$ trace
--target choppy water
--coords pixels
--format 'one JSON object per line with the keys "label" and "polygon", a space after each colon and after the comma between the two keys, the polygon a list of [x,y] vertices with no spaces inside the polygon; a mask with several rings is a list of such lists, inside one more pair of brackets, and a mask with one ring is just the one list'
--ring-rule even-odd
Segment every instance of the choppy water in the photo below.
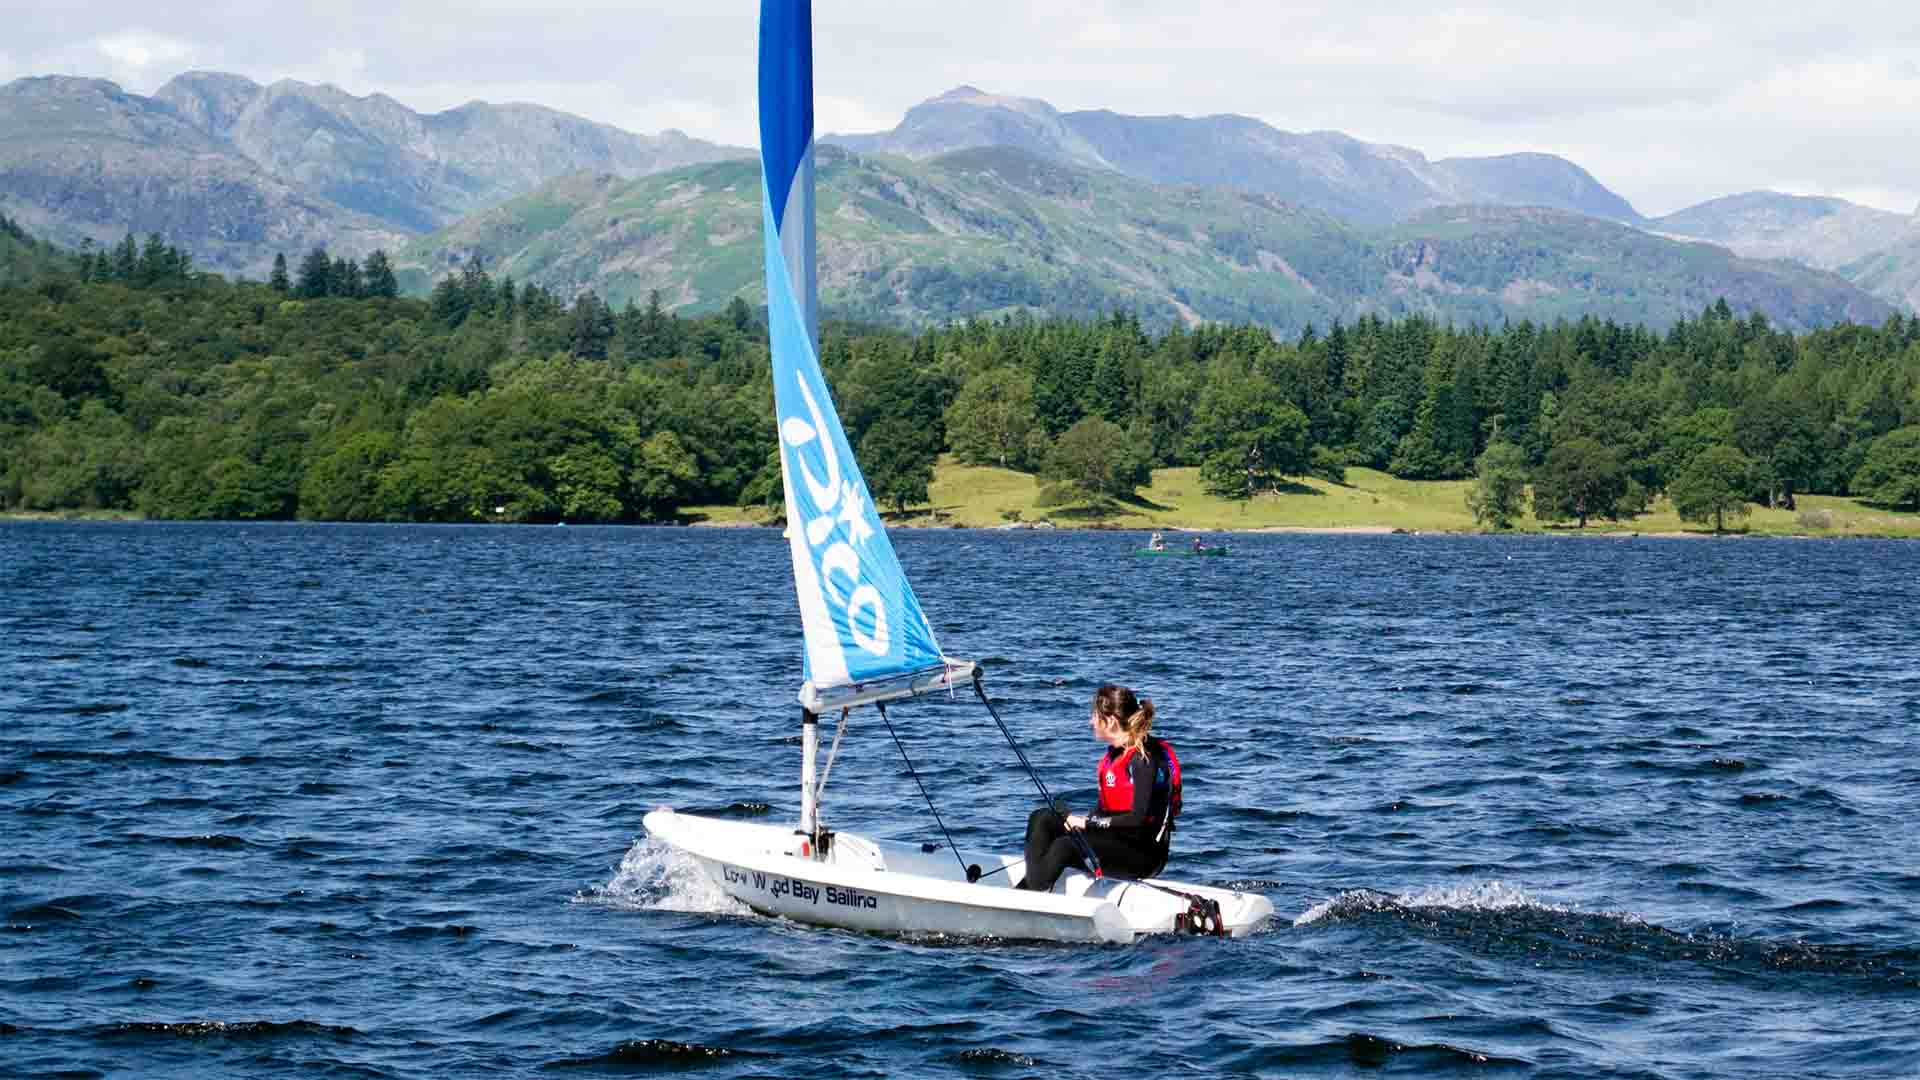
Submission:
{"label": "choppy water", "polygon": [[[12,524],[0,527],[0,1075],[511,1076],[676,1072],[710,1076],[1109,1076],[1115,1069],[1227,1076],[1884,1077],[1920,1075],[1920,776],[1915,621],[1920,545],[1892,543],[1271,536],[1238,538],[1230,559],[1132,559],[1137,535],[910,531],[896,541],[950,652],[984,657],[1004,713],[1053,787],[1084,790],[1097,751],[1084,726],[1086,698],[1102,680],[1130,682],[1153,698],[1188,767],[1187,810],[1170,874],[1265,892],[1282,917],[1245,941],[1158,939],[1127,948],[903,940],[799,927],[740,913],[638,832],[654,805],[783,821],[797,810],[797,629],[783,545],[773,532],[644,529]],[[990,721],[964,699],[895,709],[909,750],[960,842],[1014,848],[1032,796]],[[883,727],[856,719],[827,795],[830,820],[887,837],[937,835]]]}

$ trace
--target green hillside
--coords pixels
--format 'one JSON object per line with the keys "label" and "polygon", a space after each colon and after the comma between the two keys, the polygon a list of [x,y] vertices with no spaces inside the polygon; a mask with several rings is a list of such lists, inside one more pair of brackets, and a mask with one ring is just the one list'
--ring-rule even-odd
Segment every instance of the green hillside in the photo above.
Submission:
{"label": "green hillside", "polygon": [[[1891,311],[1884,301],[1844,287],[1836,275],[1784,260],[1743,258],[1715,244],[1678,242],[1626,226],[1550,210],[1458,207],[1426,212],[1389,231],[1395,242],[1390,259],[1398,288],[1421,289],[1437,299],[1432,314],[1453,314],[1463,307],[1477,310],[1476,321],[1491,322],[1519,307],[1527,317],[1545,321],[1586,316],[1618,319],[1621,308],[1641,307],[1649,324],[1667,325],[1723,297],[1737,311],[1761,311],[1794,327],[1826,326],[1848,321],[1880,321]],[[1437,300],[1440,293],[1451,293],[1450,303]]]}
{"label": "green hillside", "polygon": [[[1894,309],[1833,275],[1785,263],[1742,259],[1718,248],[1657,237],[1623,226],[1552,210],[1501,208],[1437,209],[1385,232],[1365,231],[1264,194],[1162,185],[1053,163],[1007,147],[965,150],[922,161],[820,148],[818,179],[819,263],[823,307],[839,316],[912,327],[1017,311],[1076,317],[1116,309],[1137,312],[1146,323],[1255,322],[1287,333],[1367,316],[1425,315],[1460,324],[1586,315],[1666,327],[1726,295],[1739,311],[1756,310],[1789,328],[1882,320]],[[763,301],[758,167],[748,160],[691,167],[636,180],[586,175],[569,177],[409,244],[397,260],[416,293],[476,256],[488,271],[568,293],[590,288],[616,308],[658,289],[666,306],[694,312],[714,311],[736,296]]]}
{"label": "green hillside", "polygon": [[69,268],[69,260],[53,246],[33,236],[5,214],[0,212],[0,287],[29,283],[54,270]]}

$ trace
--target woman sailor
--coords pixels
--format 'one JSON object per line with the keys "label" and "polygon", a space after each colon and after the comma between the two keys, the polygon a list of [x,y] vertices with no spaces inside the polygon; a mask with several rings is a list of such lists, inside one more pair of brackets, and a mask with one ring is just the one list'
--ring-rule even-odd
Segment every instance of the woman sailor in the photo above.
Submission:
{"label": "woman sailor", "polygon": [[1180,765],[1171,745],[1150,735],[1155,712],[1151,701],[1138,699],[1130,688],[1106,684],[1096,692],[1088,722],[1095,736],[1109,746],[1098,767],[1100,803],[1095,814],[1062,816],[1051,808],[1039,808],[1029,818],[1025,847],[1025,877],[1015,887],[1048,892],[1068,865],[1087,869],[1085,851],[1090,849],[1103,873],[1142,878],[1157,873],[1167,860],[1173,821],[1180,809]]}

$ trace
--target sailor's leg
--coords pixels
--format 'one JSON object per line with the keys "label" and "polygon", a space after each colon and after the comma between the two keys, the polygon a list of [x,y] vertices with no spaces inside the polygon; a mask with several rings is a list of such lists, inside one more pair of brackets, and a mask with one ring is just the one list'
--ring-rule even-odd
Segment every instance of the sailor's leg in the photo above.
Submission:
{"label": "sailor's leg", "polygon": [[1050,808],[1040,808],[1030,816],[1025,845],[1026,874],[1018,887],[1036,891],[1050,891],[1061,871],[1068,865],[1085,866],[1073,837],[1069,835],[1063,818]]}
{"label": "sailor's leg", "polygon": [[1134,836],[1090,828],[1085,835],[1101,864],[1103,871],[1125,877],[1140,877],[1154,873],[1164,864],[1165,852],[1149,842],[1143,842]]}
{"label": "sailor's leg", "polygon": [[1071,836],[1059,836],[1040,856],[1028,860],[1026,877],[1020,887],[1033,891],[1051,891],[1061,872],[1069,865],[1085,868],[1085,863],[1079,847]]}
{"label": "sailor's leg", "polygon": [[1065,831],[1063,819],[1052,808],[1042,807],[1032,813],[1027,824],[1024,848],[1024,857],[1028,870],[1027,877],[1032,878],[1032,868],[1043,861],[1049,848]]}

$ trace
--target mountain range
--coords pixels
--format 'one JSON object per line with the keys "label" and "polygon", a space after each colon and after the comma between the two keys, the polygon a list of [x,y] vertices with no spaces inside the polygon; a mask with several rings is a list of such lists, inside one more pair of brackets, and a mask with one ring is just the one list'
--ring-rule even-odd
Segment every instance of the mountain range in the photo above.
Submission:
{"label": "mountain range", "polygon": [[282,81],[265,87],[237,75],[195,71],[172,79],[150,98],[127,93],[109,81],[58,76],[27,78],[0,86],[0,209],[47,238],[74,247],[84,240],[106,245],[131,232],[159,232],[211,269],[263,275],[277,252],[294,257],[318,244],[354,256],[447,225],[557,176],[588,170],[630,177],[690,163],[752,154],[670,132],[655,136],[636,135],[538,106],[473,103],[435,114],[420,114],[381,94],[354,97],[333,87]]}
{"label": "mountain range", "polygon": [[963,86],[912,108],[893,131],[868,135],[825,135],[820,141],[859,151],[922,158],[980,146],[1009,146],[1061,163],[1111,171],[1160,184],[1236,187],[1275,195],[1361,225],[1386,225],[1433,207],[1469,204],[1548,207],[1631,224],[1642,220],[1630,205],[1572,162],[1543,153],[1430,161],[1416,149],[1363,142],[1338,132],[1290,133],[1242,115],[1131,117],[1104,110],[1061,113],[1043,101],[994,95]]}
{"label": "mountain range", "polygon": [[[830,144],[818,150],[819,279],[823,306],[839,316],[909,325],[1018,310],[1083,315],[1117,308],[1139,312],[1148,322],[1251,321],[1290,331],[1363,315],[1425,314],[1462,324],[1594,315],[1664,327],[1721,298],[1792,327],[1884,319],[1894,309],[1832,274],[1784,261],[1747,260],[1717,246],[1660,237],[1628,225],[1549,208],[1476,206],[1432,208],[1384,229],[1367,229],[1272,195],[1230,188],[1155,184],[1112,171],[1061,164],[1012,147],[978,147],[925,158],[855,153]],[[659,289],[666,305],[710,310],[739,295],[763,300],[758,162],[748,160],[696,166],[632,180],[603,176],[566,177],[406,246],[397,260],[404,279],[417,289],[474,259],[499,273],[568,290],[590,288],[617,306]]]}
{"label": "mountain range", "polygon": [[[1244,116],[1128,116],[1103,110],[1061,113],[1044,102],[962,87],[914,107],[891,132],[822,136],[822,273],[830,306],[910,323],[977,311],[1129,303],[1178,318],[1254,318],[1280,326],[1362,313],[1417,310],[1477,319],[1585,312],[1660,323],[1717,289],[1793,326],[1920,305],[1920,220],[1825,199],[1750,192],[1650,220],[1576,164],[1545,153],[1442,159],[1333,132],[1289,133]],[[396,251],[416,289],[474,254],[496,272],[621,300],[659,289],[670,303],[707,307],[758,289],[758,176],[751,152],[671,132],[641,136],[534,105],[471,104],[423,115],[389,98],[282,80],[266,87],[237,75],[193,71],[144,98],[101,80],[48,75],[0,85],[0,210],[39,235],[68,245],[158,231],[212,269],[262,276],[275,253]]]}
{"label": "mountain range", "polygon": [[1920,209],[1908,217],[1835,199],[1757,192],[1715,199],[1663,217],[1647,218],[1578,165],[1552,154],[1526,153],[1432,161],[1414,148],[1362,142],[1339,132],[1291,133],[1239,115],[1130,117],[1103,110],[1061,113],[1042,100],[994,95],[964,85],[912,108],[894,129],[886,133],[822,136],[822,141],[861,151],[925,158],[960,149],[987,145],[1017,147],[1054,161],[1119,172],[1158,183],[1234,187],[1273,194],[1357,224],[1378,226],[1404,222],[1432,208],[1467,204],[1550,208],[1638,226],[1666,236],[1715,242],[1740,255],[1758,259],[1781,258],[1840,273],[1893,304],[1920,312]]}

